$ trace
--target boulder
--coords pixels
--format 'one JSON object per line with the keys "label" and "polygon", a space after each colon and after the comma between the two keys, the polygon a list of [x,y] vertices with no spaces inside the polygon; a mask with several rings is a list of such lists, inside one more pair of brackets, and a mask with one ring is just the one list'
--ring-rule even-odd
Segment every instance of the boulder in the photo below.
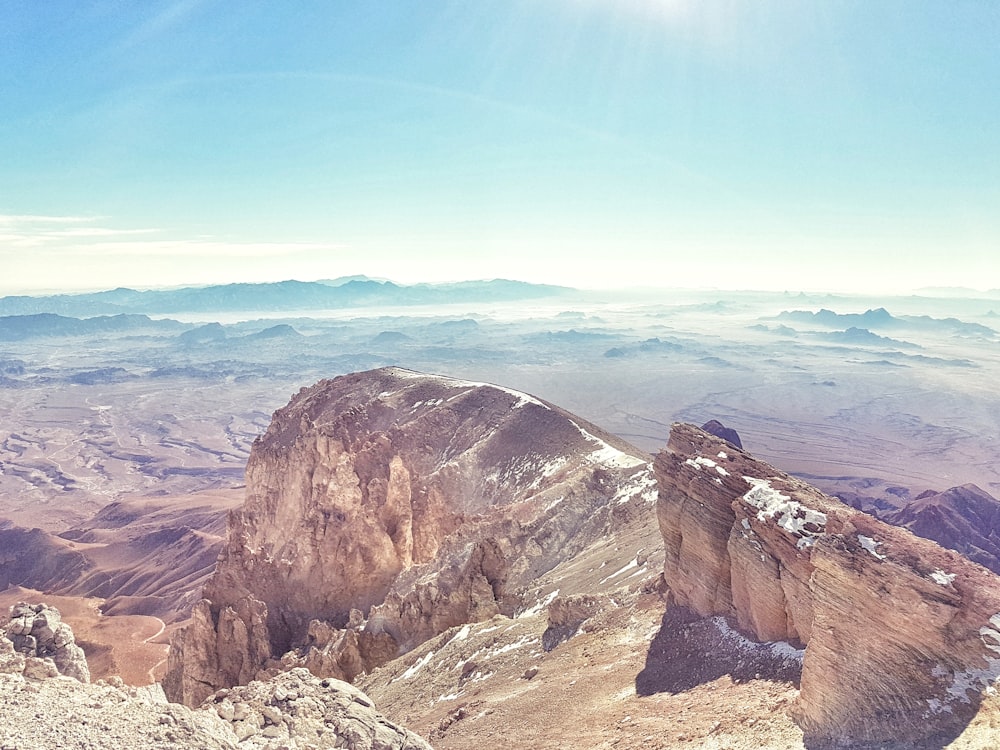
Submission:
{"label": "boulder", "polygon": [[[33,605],[21,602],[11,608],[6,633],[14,652],[22,655],[26,660],[22,669],[0,669],[0,671],[19,671],[35,680],[60,675],[71,677],[83,682],[90,682],[90,673],[84,652],[76,643],[71,627],[62,621],[60,611],[43,603]],[[0,648],[0,661],[5,661],[12,666],[18,661],[9,655],[5,658]]]}

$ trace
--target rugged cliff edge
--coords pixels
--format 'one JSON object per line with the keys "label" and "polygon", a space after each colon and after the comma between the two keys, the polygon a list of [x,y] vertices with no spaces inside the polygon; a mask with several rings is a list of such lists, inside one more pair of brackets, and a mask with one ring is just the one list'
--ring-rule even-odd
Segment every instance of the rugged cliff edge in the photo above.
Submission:
{"label": "rugged cliff edge", "polygon": [[659,483],[658,520],[666,546],[665,579],[676,601],[704,616],[723,615],[760,641],[786,641],[805,646],[800,693],[794,713],[808,741],[860,743],[914,742],[953,735],[970,719],[1000,674],[1000,578],[953,552],[855,510],[691,425],[674,425],[667,450],[656,457],[654,470]]}
{"label": "rugged cliff edge", "polygon": [[305,665],[315,673],[350,680],[452,627],[535,605],[534,581],[627,519],[635,506],[655,502],[655,485],[648,457],[597,428],[531,396],[500,387],[387,368],[321,382],[302,391],[275,415],[267,433],[255,442],[248,465],[246,504],[230,516],[228,542],[188,628],[173,641],[165,687],[169,698],[194,706],[218,688],[244,683],[279,667]]}

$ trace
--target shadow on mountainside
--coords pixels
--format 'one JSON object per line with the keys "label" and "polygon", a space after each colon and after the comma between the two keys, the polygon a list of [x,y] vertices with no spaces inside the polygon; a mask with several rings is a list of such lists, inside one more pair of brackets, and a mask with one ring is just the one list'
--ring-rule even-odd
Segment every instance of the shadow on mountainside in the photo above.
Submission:
{"label": "shadow on mountainside", "polygon": [[[776,653],[771,645],[749,641],[730,629],[721,618],[702,618],[688,608],[669,604],[663,617],[660,629],[650,644],[644,667],[635,678],[636,695],[648,696],[660,693],[678,694],[728,675],[736,685],[757,680],[786,683],[799,689],[802,668],[801,660]],[[853,750],[944,750],[964,732],[979,706],[979,700],[965,706],[961,719],[951,729],[918,742],[909,741],[896,743],[832,742],[826,738],[803,736],[803,746],[809,750],[831,750],[849,747]]]}
{"label": "shadow on mountainside", "polygon": [[664,614],[660,629],[650,645],[644,669],[638,674],[635,681],[636,693],[642,697],[664,692],[673,694],[685,691],[727,675],[737,684],[759,679],[792,683],[797,689],[801,672],[801,664],[797,659],[776,657],[766,646],[747,641],[732,631],[720,629],[721,618],[704,619],[685,607],[670,605]]}

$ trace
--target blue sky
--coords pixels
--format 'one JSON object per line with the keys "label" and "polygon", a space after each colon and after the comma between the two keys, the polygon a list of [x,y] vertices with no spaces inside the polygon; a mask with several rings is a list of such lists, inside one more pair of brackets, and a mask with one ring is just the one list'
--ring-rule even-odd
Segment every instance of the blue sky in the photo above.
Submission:
{"label": "blue sky", "polygon": [[990,2],[763,2],[756,0],[313,1],[39,2],[10,0],[0,10],[0,282],[1,291],[320,278],[360,273],[407,282],[503,277],[592,287],[641,285],[862,291],[942,285],[1000,288],[1000,5]]}

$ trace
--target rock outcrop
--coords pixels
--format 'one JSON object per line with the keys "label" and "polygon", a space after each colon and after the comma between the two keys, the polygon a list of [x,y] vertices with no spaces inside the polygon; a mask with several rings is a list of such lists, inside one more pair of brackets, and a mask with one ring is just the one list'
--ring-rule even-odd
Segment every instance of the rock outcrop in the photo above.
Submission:
{"label": "rock outcrop", "polygon": [[607,533],[635,507],[655,502],[655,482],[646,456],[595,427],[531,396],[503,388],[390,368],[325,380],[303,391],[275,415],[267,432],[255,442],[247,468],[247,498],[243,508],[231,513],[228,542],[189,627],[173,642],[165,688],[171,699],[195,705],[218,688],[241,684],[271,670],[302,664],[320,674],[348,680],[454,626],[512,612],[532,602],[531,584],[547,571]]}
{"label": "rock outcrop", "polygon": [[318,679],[303,667],[279,674],[266,682],[254,681],[248,685],[218,692],[203,705],[203,709],[213,712],[223,720],[229,723],[241,746],[249,748],[293,743],[297,746],[324,748],[353,748],[359,750],[431,750],[430,745],[417,735],[387,720],[377,712],[371,699],[362,691],[348,683],[330,678]]}
{"label": "rock outcrop", "polygon": [[42,604],[31,605],[22,602],[11,608],[9,621],[5,630],[7,643],[0,643],[0,661],[8,667],[0,667],[0,671],[23,673],[26,678],[41,679],[61,675],[73,678],[85,683],[90,682],[90,673],[84,652],[76,643],[72,628],[62,620],[58,609]]}
{"label": "rock outcrop", "polygon": [[117,750],[121,748],[142,748],[222,750],[273,750],[277,748],[299,748],[363,750],[430,750],[430,746],[418,736],[392,723],[378,713],[368,696],[350,685],[333,680],[319,680],[304,670],[294,670],[266,683],[253,683],[237,690],[221,692],[196,709],[170,703],[154,688],[127,688],[119,681],[84,684],[64,678],[35,681],[18,672],[5,672],[2,642],[0,637],[0,693],[4,718],[0,725],[0,748],[90,748],[94,750]]}
{"label": "rock outcrop", "polygon": [[655,470],[659,485],[658,518],[666,546],[664,577],[676,602],[704,616],[722,615],[759,641],[786,641],[805,647],[796,717],[808,741],[862,743],[914,742],[959,731],[1000,675],[1000,578],[957,554],[855,510],[691,425],[674,425],[667,450],[656,457]]}

